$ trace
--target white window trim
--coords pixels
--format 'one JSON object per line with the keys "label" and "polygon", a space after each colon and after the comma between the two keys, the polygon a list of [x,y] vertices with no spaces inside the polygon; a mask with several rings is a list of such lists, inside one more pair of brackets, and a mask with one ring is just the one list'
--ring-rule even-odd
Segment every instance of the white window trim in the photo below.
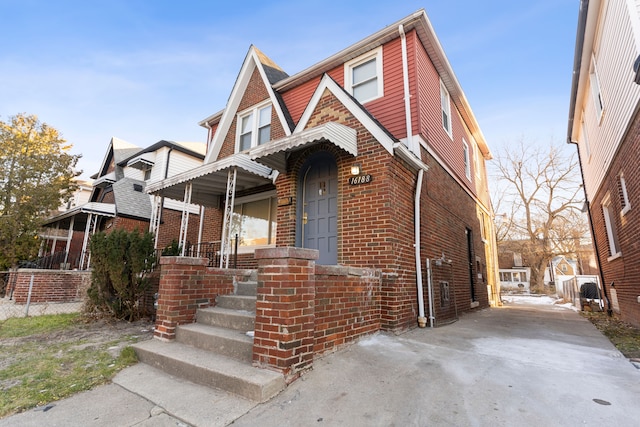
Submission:
{"label": "white window trim", "polygon": [[249,149],[256,147],[258,141],[259,119],[259,111],[269,106],[273,107],[270,101],[268,100],[237,113],[236,118],[236,128],[235,149],[235,153],[241,152],[240,147],[240,140],[242,128],[242,119],[248,115],[253,114],[252,132],[251,141],[251,146]]}
{"label": "white window trim", "polygon": [[596,117],[598,124],[600,124],[602,120],[604,113],[605,108],[604,103],[598,72],[596,64],[595,56],[592,55],[591,67],[589,71],[590,79],[591,93],[594,105]]}
{"label": "white window trim", "polygon": [[468,180],[471,181],[471,155],[468,143],[466,142],[464,138],[462,139],[463,149],[463,158],[465,171],[465,175]]}
{"label": "white window trim", "polygon": [[[277,197],[277,193],[274,189],[274,191],[264,192],[248,196],[240,197],[234,199],[234,207],[240,204],[248,203],[271,198]],[[237,254],[249,254],[254,253],[256,249],[271,248],[275,247],[275,235],[274,238],[274,243],[266,245],[242,246],[238,245]]]}
{"label": "white window trim", "polygon": [[610,194],[607,194],[601,203],[605,224],[609,245],[610,256],[608,258],[608,262],[621,256],[621,252],[616,241],[616,237],[614,234],[613,213],[611,207],[611,201]]}
{"label": "white window trim", "polygon": [[361,100],[357,100],[362,104],[375,100],[384,96],[383,69],[383,63],[382,46],[375,49],[349,61],[344,64],[344,87],[349,94],[353,96],[352,79],[352,69],[363,63],[375,58],[376,60],[377,95],[369,99]]}
{"label": "white window trim", "polygon": [[626,181],[623,174],[624,173],[620,173],[619,178],[619,180],[622,192],[622,196],[623,208],[621,211],[621,215],[623,216],[631,210],[631,205],[629,199],[627,190],[626,185]]}
{"label": "white window trim", "polygon": [[[448,119],[448,129],[445,125],[443,118],[441,116],[441,120],[443,128],[452,140],[453,138],[452,126],[451,105],[451,101],[450,94],[441,79],[440,84],[441,114],[445,112]],[[446,99],[446,105],[443,104],[443,94]]]}

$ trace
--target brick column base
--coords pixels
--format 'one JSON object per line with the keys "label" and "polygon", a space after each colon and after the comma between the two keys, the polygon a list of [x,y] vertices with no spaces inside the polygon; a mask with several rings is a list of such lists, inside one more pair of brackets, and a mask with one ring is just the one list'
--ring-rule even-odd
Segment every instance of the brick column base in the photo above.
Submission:
{"label": "brick column base", "polygon": [[256,250],[255,255],[258,265],[258,288],[253,355],[253,360],[255,365],[281,371],[288,382],[295,380],[303,370],[311,368],[313,362],[314,336],[315,264],[319,251],[299,248],[282,247]]}

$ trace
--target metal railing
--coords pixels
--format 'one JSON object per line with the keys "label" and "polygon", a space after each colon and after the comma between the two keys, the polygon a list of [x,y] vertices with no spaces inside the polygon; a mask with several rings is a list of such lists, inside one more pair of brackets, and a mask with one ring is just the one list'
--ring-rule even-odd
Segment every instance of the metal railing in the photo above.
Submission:
{"label": "metal railing", "polygon": [[79,261],[82,255],[78,252],[72,252],[60,251],[52,254],[28,261],[23,261],[18,264],[18,268],[25,268],[46,269],[50,270],[54,269],[71,270],[79,268]]}
{"label": "metal railing", "polygon": [[[218,241],[202,242],[198,244],[187,244],[184,252],[184,256],[189,257],[198,257],[207,258],[209,267],[220,267],[221,251],[221,246],[222,242],[219,239]],[[236,235],[232,242],[232,251],[230,255],[229,264],[230,268],[237,268],[238,236]],[[178,255],[182,252],[178,249],[175,254],[165,249],[157,249],[157,256],[163,256]]]}

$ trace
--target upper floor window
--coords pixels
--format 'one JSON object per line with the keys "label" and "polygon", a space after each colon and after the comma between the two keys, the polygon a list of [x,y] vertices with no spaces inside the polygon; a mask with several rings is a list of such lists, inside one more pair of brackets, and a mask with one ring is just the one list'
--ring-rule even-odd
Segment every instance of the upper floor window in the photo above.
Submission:
{"label": "upper floor window", "polygon": [[243,151],[268,142],[271,138],[271,117],[272,105],[254,107],[254,108],[239,115],[238,118],[238,151]]}
{"label": "upper floor window", "polygon": [[441,106],[442,116],[442,124],[444,129],[451,138],[452,136],[451,113],[450,104],[450,97],[448,92],[442,81],[440,83]]}
{"label": "upper floor window", "polygon": [[620,193],[621,203],[622,207],[621,214],[624,215],[631,209],[631,205],[629,199],[626,183],[623,173],[620,173],[619,178]]}
{"label": "upper floor window", "polygon": [[595,57],[592,57],[591,65],[590,70],[590,80],[591,90],[595,108],[596,117],[599,121],[603,114],[604,109],[604,105],[601,90],[597,69],[595,61]]}
{"label": "upper floor window", "polygon": [[462,144],[463,142],[463,158],[465,171],[465,175],[467,179],[471,180],[471,171],[470,152],[469,147],[465,140],[463,138]]}
{"label": "upper floor window", "polygon": [[382,59],[382,49],[381,47],[360,57],[345,63],[345,89],[355,98],[361,103],[364,103],[383,96]]}

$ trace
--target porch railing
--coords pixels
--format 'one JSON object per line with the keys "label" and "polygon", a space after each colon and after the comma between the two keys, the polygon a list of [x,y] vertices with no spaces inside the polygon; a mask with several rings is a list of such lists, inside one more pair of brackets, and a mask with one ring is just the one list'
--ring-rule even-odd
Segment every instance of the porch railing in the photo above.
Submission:
{"label": "porch railing", "polygon": [[[208,267],[217,267],[220,265],[221,251],[221,242],[219,239],[218,241],[202,242],[198,244],[187,244],[185,249],[184,256],[189,257],[195,257],[208,258]],[[229,261],[229,266],[234,269],[237,268],[238,236],[237,234],[233,240],[232,238],[232,248]],[[158,252],[158,256],[175,255],[166,252],[166,250],[159,249]]]}
{"label": "porch railing", "polygon": [[78,268],[81,255],[79,252],[72,252],[61,251],[48,255],[33,260],[20,262],[18,266],[21,268],[54,269],[70,270]]}

